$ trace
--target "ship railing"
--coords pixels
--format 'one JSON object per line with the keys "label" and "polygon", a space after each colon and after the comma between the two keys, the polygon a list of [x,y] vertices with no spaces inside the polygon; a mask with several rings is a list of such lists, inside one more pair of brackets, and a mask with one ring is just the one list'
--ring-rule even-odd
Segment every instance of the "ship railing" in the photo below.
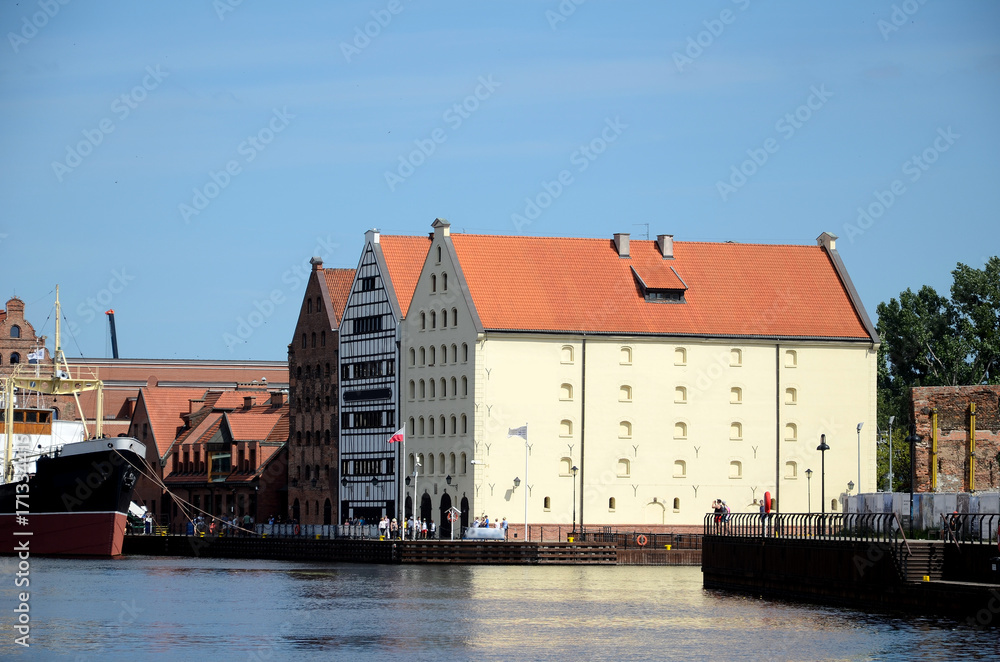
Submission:
{"label": "ship railing", "polygon": [[709,536],[719,536],[753,538],[778,537],[789,539],[817,539],[886,542],[894,542],[901,533],[905,539],[898,517],[892,512],[876,513],[765,513],[731,513],[720,517],[713,513],[706,513],[704,520],[704,535]]}

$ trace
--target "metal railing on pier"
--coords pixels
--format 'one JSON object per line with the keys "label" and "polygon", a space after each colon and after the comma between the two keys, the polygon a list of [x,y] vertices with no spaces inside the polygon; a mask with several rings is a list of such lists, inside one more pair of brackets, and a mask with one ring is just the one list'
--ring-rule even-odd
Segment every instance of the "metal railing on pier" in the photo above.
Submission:
{"label": "metal railing on pier", "polygon": [[770,537],[887,542],[896,542],[899,535],[906,539],[900,520],[894,512],[882,513],[849,513],[771,514],[733,513],[718,518],[714,513],[707,513],[704,519],[704,535],[743,537]]}
{"label": "metal railing on pier", "polygon": [[997,544],[1000,534],[1000,513],[990,513],[964,514],[954,513],[949,515],[942,515],[942,539],[959,543]]}

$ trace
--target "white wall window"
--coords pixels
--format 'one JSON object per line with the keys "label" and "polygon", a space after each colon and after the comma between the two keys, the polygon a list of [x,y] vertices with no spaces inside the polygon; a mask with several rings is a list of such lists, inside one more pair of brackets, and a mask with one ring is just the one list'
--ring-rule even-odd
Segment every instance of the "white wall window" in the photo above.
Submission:
{"label": "white wall window", "polygon": [[797,404],[797,389],[790,387],[785,389],[785,405],[793,405]]}
{"label": "white wall window", "polygon": [[785,355],[785,368],[793,368],[797,367],[797,352],[794,350],[786,350]]}
{"label": "white wall window", "polygon": [[733,367],[738,367],[742,366],[742,350],[736,348],[732,348],[730,352],[730,365]]}
{"label": "white wall window", "polygon": [[678,460],[674,462],[674,466],[673,477],[678,478],[682,478],[686,477],[686,462],[682,460]]}
{"label": "white wall window", "polygon": [[674,428],[674,439],[686,439],[688,434],[688,427],[686,423],[682,422],[676,422]]}
{"label": "white wall window", "polygon": [[627,385],[620,386],[619,395],[619,402],[632,402],[632,387]]}
{"label": "white wall window", "polygon": [[680,498],[675,497],[673,500],[673,512],[680,512]]}
{"label": "white wall window", "polygon": [[797,441],[797,425],[794,423],[789,423],[785,425],[785,441]]}
{"label": "white wall window", "polygon": [[628,421],[620,421],[619,426],[619,438],[632,438],[632,424]]}
{"label": "white wall window", "polygon": [[573,432],[573,425],[571,420],[567,419],[563,419],[560,423],[560,437],[571,437]]}
{"label": "white wall window", "polygon": [[568,345],[564,345],[561,349],[560,355],[561,363],[566,364],[572,364],[574,360],[574,354],[573,347]]}
{"label": "white wall window", "polygon": [[620,351],[620,364],[625,365],[632,365],[632,347],[622,347]]}
{"label": "white wall window", "polygon": [[617,473],[618,477],[630,477],[630,461],[625,458],[620,458],[617,463]]}
{"label": "white wall window", "polygon": [[610,497],[608,503],[608,510],[612,512],[615,511],[616,507],[616,501],[615,497]]}
{"label": "white wall window", "polygon": [[572,476],[571,469],[573,465],[572,459],[568,457],[562,457],[560,461],[560,476]]}
{"label": "white wall window", "polygon": [[687,388],[683,386],[677,386],[675,389],[675,403],[680,403],[682,404],[687,402]]}
{"label": "white wall window", "polygon": [[743,440],[743,425],[739,422],[732,422],[730,430],[730,440]]}
{"label": "white wall window", "polygon": [[789,461],[785,463],[785,470],[784,477],[787,479],[793,479],[797,478],[797,463],[793,461]]}
{"label": "white wall window", "polygon": [[563,383],[560,387],[560,400],[567,401],[571,401],[573,398],[573,389],[572,385],[567,383]]}
{"label": "white wall window", "polygon": [[687,351],[684,347],[675,348],[674,357],[674,364],[678,366],[683,366],[687,364]]}
{"label": "white wall window", "polygon": [[551,511],[551,498],[547,496],[543,498],[543,510],[547,512]]}
{"label": "white wall window", "polygon": [[730,461],[730,468],[729,477],[732,479],[738,479],[742,478],[742,463],[739,461]]}
{"label": "white wall window", "polygon": [[743,392],[742,388],[738,387],[731,387],[730,402],[733,404],[741,404],[743,400]]}

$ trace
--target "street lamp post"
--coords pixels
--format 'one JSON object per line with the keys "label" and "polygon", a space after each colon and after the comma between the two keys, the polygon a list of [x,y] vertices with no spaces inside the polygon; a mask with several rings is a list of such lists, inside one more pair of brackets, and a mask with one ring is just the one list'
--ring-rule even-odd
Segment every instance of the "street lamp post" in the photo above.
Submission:
{"label": "street lamp post", "polygon": [[861,446],[860,433],[864,423],[860,422],[857,426],[858,448],[858,480],[857,487],[858,485],[859,495],[861,492],[861,484],[860,480],[861,474]]}
{"label": "street lamp post", "polygon": [[892,448],[892,427],[895,416],[890,416],[889,420],[889,490],[890,494],[894,492],[893,479],[893,470],[892,461],[893,457]]}
{"label": "street lamp post", "polygon": [[821,452],[821,513],[822,529],[825,536],[825,452],[831,448],[826,444],[825,434],[821,434],[821,443],[816,449]]}
{"label": "street lamp post", "polygon": [[575,465],[571,467],[571,471],[573,480],[573,533],[576,534],[576,478],[578,471],[578,467]]}
{"label": "street lamp post", "polygon": [[416,500],[417,494],[417,486],[418,470],[423,465],[419,462],[415,462],[413,475],[414,479],[413,483],[414,487],[413,494],[413,532],[412,536],[414,540],[417,538],[416,533],[417,528],[416,524],[417,518],[417,504]]}
{"label": "street lamp post", "polygon": [[811,477],[814,471],[810,468],[807,468],[805,472],[807,477],[807,495],[808,513],[811,514]]}

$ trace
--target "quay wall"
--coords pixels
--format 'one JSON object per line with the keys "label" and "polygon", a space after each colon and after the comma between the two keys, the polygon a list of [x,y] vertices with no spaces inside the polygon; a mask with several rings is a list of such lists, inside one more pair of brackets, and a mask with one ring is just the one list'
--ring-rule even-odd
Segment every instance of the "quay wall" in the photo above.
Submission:
{"label": "quay wall", "polygon": [[995,546],[973,545],[951,546],[947,559],[962,558],[950,567],[942,581],[908,582],[904,581],[892,543],[868,541],[783,539],[708,535],[703,538],[702,562],[704,588],[730,590],[766,598],[786,599],[884,611],[946,616],[975,624],[994,627],[1000,624],[1000,581],[991,577],[988,557],[997,555]]}
{"label": "quay wall", "polygon": [[366,539],[284,538],[240,538],[161,535],[126,535],[123,551],[124,555],[138,555],[363,563],[551,564],[701,565],[701,549],[625,549],[611,541],[589,541],[530,543],[518,542],[423,540],[411,541]]}

